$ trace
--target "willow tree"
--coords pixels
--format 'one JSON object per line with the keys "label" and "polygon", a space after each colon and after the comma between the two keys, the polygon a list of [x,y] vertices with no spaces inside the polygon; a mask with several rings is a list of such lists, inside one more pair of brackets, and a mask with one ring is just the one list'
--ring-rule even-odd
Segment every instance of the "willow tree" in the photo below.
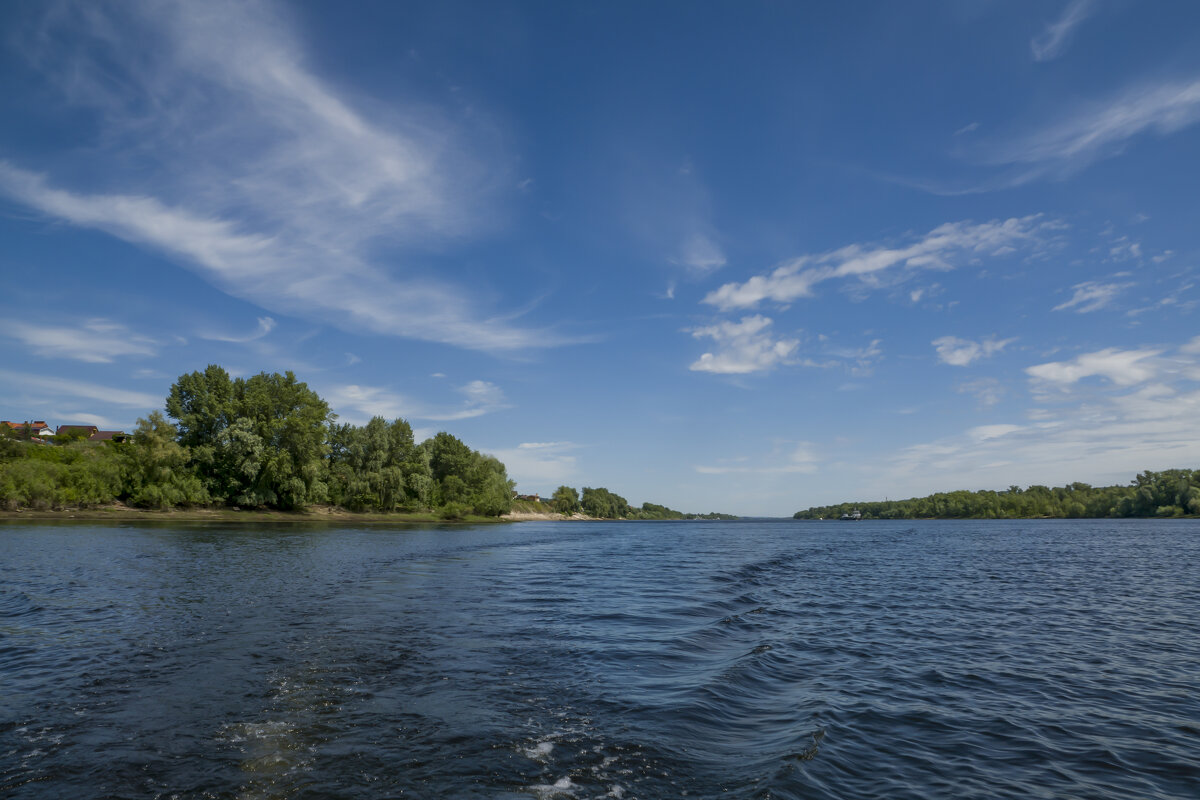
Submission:
{"label": "willow tree", "polygon": [[206,370],[182,376],[172,387],[166,403],[167,413],[178,421],[179,443],[190,449],[192,462],[211,495],[237,505],[268,506],[291,509],[327,499],[322,470],[326,447],[326,426],[331,416],[329,405],[290,372],[263,374],[231,380],[223,368],[212,364]]}

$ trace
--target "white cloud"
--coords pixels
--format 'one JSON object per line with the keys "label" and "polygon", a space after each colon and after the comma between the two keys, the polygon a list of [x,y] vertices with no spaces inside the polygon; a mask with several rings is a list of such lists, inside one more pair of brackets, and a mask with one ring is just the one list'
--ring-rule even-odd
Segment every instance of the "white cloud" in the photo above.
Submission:
{"label": "white cloud", "polygon": [[685,238],[682,244],[677,262],[687,267],[694,273],[703,275],[716,270],[725,265],[727,259],[720,247],[707,235],[700,233],[694,233]]}
{"label": "white cloud", "polygon": [[945,336],[933,341],[940,362],[956,366],[966,366],[982,358],[987,358],[1000,351],[1016,338],[998,340],[994,337],[990,337],[980,342],[962,339],[952,336]]}
{"label": "white cloud", "polygon": [[86,321],[77,327],[41,325],[13,320],[0,322],[0,333],[19,340],[36,354],[44,357],[72,359],[92,363],[110,363],[117,357],[137,355],[148,356],[154,355],[158,349],[158,343],[150,338],[133,332],[125,326],[106,319],[97,318]]}
{"label": "white cloud", "polygon": [[485,204],[495,186],[512,186],[488,155],[492,139],[486,125],[455,124],[428,108],[374,105],[370,117],[309,68],[283,6],[212,1],[204,3],[154,3],[89,7],[86,13],[48,16],[34,61],[63,84],[69,101],[97,106],[106,127],[99,139],[112,149],[93,161],[124,165],[109,175],[112,191],[59,188],[43,174],[0,162],[0,191],[45,214],[163,252],[232,295],[271,310],[351,328],[488,350],[549,346],[566,341],[551,332],[519,328],[476,308],[465,287],[412,273],[402,254],[486,228],[498,215]]}
{"label": "white cloud", "polygon": [[246,343],[260,339],[268,335],[276,326],[276,321],[269,316],[257,318],[257,327],[252,333],[242,335],[219,333],[205,333],[197,334],[200,338],[231,343]]}
{"label": "white cloud", "polygon": [[960,393],[972,394],[976,398],[980,405],[986,408],[997,405],[1003,398],[1006,392],[1004,386],[997,380],[993,378],[983,378],[977,380],[963,383],[957,386],[956,390]]}
{"label": "white cloud", "polygon": [[1089,377],[1103,377],[1118,386],[1127,387],[1153,379],[1159,374],[1160,368],[1153,360],[1164,351],[1157,349],[1121,350],[1115,348],[1108,348],[1099,351],[1083,354],[1069,361],[1051,362],[1030,367],[1025,370],[1029,376],[1045,383],[1068,386]]}
{"label": "white cloud", "polygon": [[715,352],[706,352],[690,366],[690,370],[726,374],[743,374],[770,370],[780,364],[786,364],[799,345],[799,341],[794,339],[773,339],[768,330],[773,320],[760,315],[743,318],[740,322],[723,321],[716,324],[692,330],[694,338],[711,338],[716,344]]}
{"label": "white cloud", "polygon": [[83,381],[43,376],[27,372],[17,373],[0,370],[0,379],[19,387],[26,393],[44,392],[57,400],[61,404],[63,398],[76,401],[81,398],[118,406],[150,410],[163,407],[164,397],[142,392],[110,387]]}
{"label": "white cloud", "polygon": [[730,463],[721,463],[714,465],[697,465],[693,468],[698,474],[719,475],[750,474],[755,475],[792,474],[811,474],[816,473],[822,460],[814,444],[806,441],[791,443],[790,449],[777,448],[773,453],[760,459],[755,463],[744,463],[753,460],[746,458],[733,459]]}
{"label": "white cloud", "polygon": [[486,451],[505,464],[509,477],[527,491],[537,490],[547,494],[559,485],[566,484],[577,474],[577,458],[573,453],[579,446],[572,441],[540,443],[522,443],[513,448],[490,449]]}
{"label": "white cloud", "polygon": [[633,153],[623,150],[620,158],[628,164],[623,174],[617,176],[620,194],[617,206],[635,240],[640,240],[656,257],[685,270],[689,278],[701,278],[723,267],[727,259],[719,242],[721,237],[715,224],[710,193],[701,176],[702,170],[688,158],[676,168],[669,168],[671,157],[664,153]]}
{"label": "white cloud", "polygon": [[971,122],[955,131],[953,136],[958,136],[975,131],[980,127],[980,123],[976,121],[977,122]]}
{"label": "white cloud", "polygon": [[966,435],[970,438],[978,442],[994,440],[1020,431],[1024,429],[1022,426],[1010,424],[992,424],[973,427],[968,430]]}
{"label": "white cloud", "polygon": [[1093,0],[1072,0],[1068,5],[1059,19],[1049,24],[1037,35],[1032,38],[1030,46],[1033,57],[1036,61],[1047,61],[1058,57],[1065,49],[1073,32],[1093,11]]}
{"label": "white cloud", "polygon": [[1040,483],[1055,486],[1079,480],[1095,484],[1125,482],[1144,469],[1154,470],[1200,464],[1200,437],[1189,434],[1200,411],[1200,391],[1151,383],[1130,393],[1118,391],[1055,409],[1035,409],[1033,424],[980,426],[957,435],[909,447],[893,455],[879,457],[885,465],[883,481],[894,492],[921,494],[949,488],[1002,488],[1012,484]]}
{"label": "white cloud", "polygon": [[1073,285],[1074,293],[1071,299],[1054,307],[1054,311],[1073,309],[1078,313],[1088,313],[1107,307],[1122,291],[1134,285],[1130,283],[1101,283],[1093,281]]}
{"label": "white cloud", "polygon": [[[972,425],[889,453],[873,447],[869,459],[852,452],[857,442],[841,446],[873,488],[859,497],[914,496],[952,489],[1000,489],[1012,484],[1060,485],[1074,481],[1102,484],[1123,483],[1144,469],[1157,470],[1200,463],[1200,438],[1194,423],[1200,410],[1200,336],[1173,348],[1165,346],[1128,351],[1103,350],[1046,366],[1031,375],[1035,404],[1027,409],[1023,424],[1008,420]],[[1070,392],[1078,382],[1093,375],[1105,379]],[[1051,393],[1038,390],[1049,385],[1064,390]],[[831,499],[845,499],[844,489]]]}
{"label": "white cloud", "polygon": [[102,430],[130,430],[131,426],[108,417],[91,413],[68,410],[64,411],[56,411],[52,416],[56,419],[61,420],[60,425],[80,424],[87,425],[93,425]]}
{"label": "white cloud", "polygon": [[391,419],[412,417],[416,406],[412,401],[400,394],[384,388],[351,384],[327,389],[321,393],[333,411],[345,420],[361,424],[375,416]]}
{"label": "white cloud", "polygon": [[434,421],[449,421],[467,419],[481,416],[506,407],[504,395],[501,389],[495,384],[477,379],[458,389],[467,397],[466,405],[459,410],[435,412],[427,412],[417,415],[422,419]]}
{"label": "white cloud", "polygon": [[[986,161],[995,164],[1037,164],[1047,169],[1056,166],[1066,171],[1077,169],[1097,159],[1118,154],[1129,139],[1149,131],[1162,135],[1173,133],[1200,122],[1200,78],[1181,82],[1139,87],[1106,104],[1084,109],[1056,125],[992,150]],[[1043,169],[1017,179],[1016,184],[1042,175]]]}
{"label": "white cloud", "polygon": [[883,284],[881,272],[893,269],[912,271],[929,269],[950,270],[966,261],[983,256],[1005,255],[1008,251],[1001,248],[1038,243],[1044,231],[1060,227],[1059,223],[1043,220],[1039,214],[1026,217],[992,221],[978,224],[966,221],[943,224],[919,239],[905,246],[895,247],[855,244],[819,255],[805,255],[784,263],[767,274],[755,276],[743,283],[729,283],[708,294],[703,301],[724,310],[751,308],[764,301],[788,303],[802,297],[812,296],[815,285],[829,280],[855,278],[863,288],[875,288]]}
{"label": "white cloud", "polygon": [[1116,240],[1110,249],[1109,254],[1110,261],[1142,260],[1142,254],[1140,242],[1131,241],[1127,236],[1123,236]]}
{"label": "white cloud", "polygon": [[467,398],[459,408],[438,408],[413,400],[402,394],[386,388],[351,384],[327,388],[321,393],[335,413],[341,417],[357,424],[363,424],[372,417],[379,416],[389,419],[399,418],[440,422],[461,420],[478,417],[506,407],[503,392],[497,385],[477,379],[457,389]]}

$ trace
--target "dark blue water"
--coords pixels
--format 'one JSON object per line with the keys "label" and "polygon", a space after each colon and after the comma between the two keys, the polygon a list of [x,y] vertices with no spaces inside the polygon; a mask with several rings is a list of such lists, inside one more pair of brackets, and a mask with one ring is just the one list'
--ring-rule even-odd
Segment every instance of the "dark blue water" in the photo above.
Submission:
{"label": "dark blue water", "polygon": [[329,527],[0,525],[0,797],[9,798],[1042,798],[1197,798],[1200,791],[1200,523],[1192,521],[1096,522],[787,523],[555,523],[407,530]]}

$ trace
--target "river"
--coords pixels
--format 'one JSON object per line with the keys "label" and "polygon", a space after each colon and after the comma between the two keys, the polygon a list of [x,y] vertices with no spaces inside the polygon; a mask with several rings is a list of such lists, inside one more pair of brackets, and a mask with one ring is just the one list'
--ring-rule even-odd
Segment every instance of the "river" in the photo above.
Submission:
{"label": "river", "polygon": [[1200,521],[786,522],[557,523],[413,528],[261,525],[0,524],[0,798],[855,798],[1196,798],[1200,782]]}

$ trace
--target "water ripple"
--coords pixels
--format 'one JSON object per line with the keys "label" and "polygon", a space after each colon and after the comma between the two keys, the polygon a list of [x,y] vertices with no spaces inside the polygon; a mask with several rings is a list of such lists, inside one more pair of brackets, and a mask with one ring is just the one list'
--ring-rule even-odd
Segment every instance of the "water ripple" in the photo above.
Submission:
{"label": "water ripple", "polygon": [[1194,610],[1200,606],[1200,524],[1193,521],[986,523],[607,523],[360,530],[321,527],[0,525],[0,796],[11,797],[373,798],[377,797],[618,798],[1192,798],[1200,781],[1200,638]]}

